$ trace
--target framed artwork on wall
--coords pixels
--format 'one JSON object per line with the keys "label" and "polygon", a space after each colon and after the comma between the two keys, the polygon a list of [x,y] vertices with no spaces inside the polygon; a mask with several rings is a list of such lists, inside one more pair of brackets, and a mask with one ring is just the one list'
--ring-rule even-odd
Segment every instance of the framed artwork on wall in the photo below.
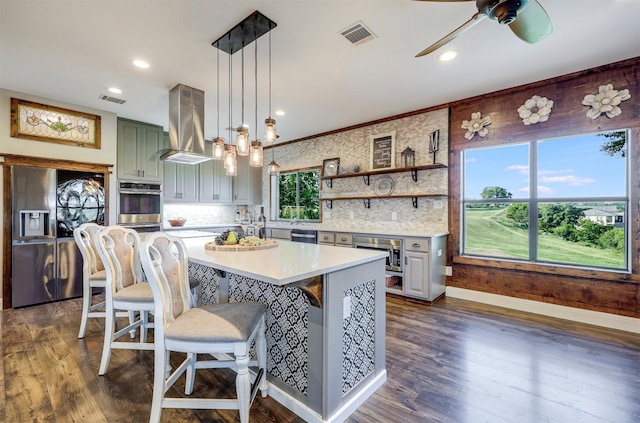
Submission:
{"label": "framed artwork on wall", "polygon": [[11,98],[11,137],[63,144],[97,149],[101,149],[101,120],[100,116],[72,110]]}
{"label": "framed artwork on wall", "polygon": [[334,176],[338,175],[340,159],[338,158],[333,158],[331,159],[327,159],[323,160],[322,172],[322,176]]}
{"label": "framed artwork on wall", "polygon": [[395,130],[388,133],[377,135],[370,135],[370,170],[390,169],[395,168]]}

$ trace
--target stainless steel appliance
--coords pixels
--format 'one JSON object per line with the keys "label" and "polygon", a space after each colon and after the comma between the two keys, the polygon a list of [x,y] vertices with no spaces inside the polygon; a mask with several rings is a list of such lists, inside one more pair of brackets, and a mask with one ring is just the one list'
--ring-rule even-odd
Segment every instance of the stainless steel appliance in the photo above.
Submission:
{"label": "stainless steel appliance", "polygon": [[386,251],[388,252],[388,256],[386,260],[386,269],[390,271],[402,272],[403,261],[402,256],[402,239],[385,238],[372,236],[354,236],[354,244],[355,248],[363,248]]}
{"label": "stainless steel appliance", "polygon": [[117,221],[119,225],[133,228],[140,232],[151,232],[161,230],[162,188],[160,183],[150,183],[131,181],[119,181],[118,186],[118,214]]}
{"label": "stainless steel appliance", "polygon": [[103,187],[104,175],[84,172],[68,171],[44,168],[12,166],[12,273],[11,277],[12,291],[11,303],[14,308],[81,296],[82,292],[82,258],[72,236],[73,229],[82,223],[89,222],[104,223],[104,194]]}
{"label": "stainless steel appliance", "polygon": [[317,230],[291,229],[291,241],[295,242],[310,243],[317,244]]}

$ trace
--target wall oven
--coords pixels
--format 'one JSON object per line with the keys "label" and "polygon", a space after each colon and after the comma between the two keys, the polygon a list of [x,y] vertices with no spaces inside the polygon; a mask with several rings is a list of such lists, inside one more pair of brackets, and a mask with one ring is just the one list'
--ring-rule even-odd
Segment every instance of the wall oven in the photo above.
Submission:
{"label": "wall oven", "polygon": [[160,231],[161,227],[162,192],[161,184],[131,181],[119,181],[118,186],[118,224],[126,227],[130,227],[142,232]]}
{"label": "wall oven", "polygon": [[354,236],[354,244],[355,248],[362,248],[385,251],[389,253],[386,259],[386,270],[398,272],[402,272],[402,239],[385,238],[373,236]]}

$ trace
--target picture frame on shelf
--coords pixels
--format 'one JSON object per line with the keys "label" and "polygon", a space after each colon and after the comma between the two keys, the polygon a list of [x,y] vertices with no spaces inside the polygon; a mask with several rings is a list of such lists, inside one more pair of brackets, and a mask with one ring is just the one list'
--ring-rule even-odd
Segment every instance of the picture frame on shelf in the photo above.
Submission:
{"label": "picture frame on shelf", "polygon": [[340,158],[332,158],[323,160],[322,173],[322,177],[337,176],[339,172],[339,168]]}
{"label": "picture frame on shelf", "polygon": [[395,168],[395,142],[396,132],[395,130],[388,133],[369,136],[370,142],[370,170],[374,170],[391,169]]}
{"label": "picture frame on shelf", "polygon": [[101,149],[101,116],[28,101],[15,98],[11,98],[11,137],[91,148]]}

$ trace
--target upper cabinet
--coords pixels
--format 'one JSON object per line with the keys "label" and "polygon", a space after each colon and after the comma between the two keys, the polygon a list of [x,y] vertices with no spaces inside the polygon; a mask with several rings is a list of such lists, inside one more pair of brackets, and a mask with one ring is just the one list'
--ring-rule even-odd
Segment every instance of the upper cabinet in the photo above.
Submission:
{"label": "upper cabinet", "polygon": [[164,137],[163,128],[159,126],[118,118],[117,157],[117,175],[119,179],[123,179],[154,182],[161,182],[162,178],[162,162],[158,160],[157,154],[163,148],[164,142]]}
{"label": "upper cabinet", "polygon": [[238,165],[237,176],[232,177],[233,204],[242,205],[256,205],[262,203],[262,168],[251,167],[249,164],[249,156],[238,156],[237,161]]}
{"label": "upper cabinet", "polygon": [[[232,186],[231,177],[226,175],[223,161],[211,160],[199,164],[200,172],[199,197],[200,203],[217,204],[230,204],[232,201]],[[212,143],[206,141],[205,146],[205,154],[212,156]]]}
{"label": "upper cabinet", "polygon": [[198,191],[199,187],[198,178],[199,178],[198,165],[194,165],[178,164],[170,162],[164,162],[163,190],[165,203],[187,202],[191,203],[198,202]]}

